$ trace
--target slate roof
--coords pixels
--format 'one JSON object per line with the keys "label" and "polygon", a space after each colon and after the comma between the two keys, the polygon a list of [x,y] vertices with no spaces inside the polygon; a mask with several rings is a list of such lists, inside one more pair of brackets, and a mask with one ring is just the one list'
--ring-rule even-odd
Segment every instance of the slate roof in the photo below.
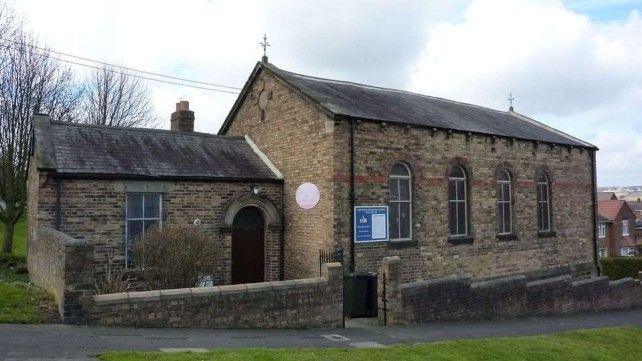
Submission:
{"label": "slate roof", "polygon": [[598,202],[598,214],[610,221],[614,221],[623,206],[627,204],[625,200],[603,200]]}
{"label": "slate roof", "polygon": [[272,180],[281,180],[279,176],[254,149],[248,140],[242,137],[229,137],[202,133],[136,128],[125,128],[75,124],[64,122],[53,121],[41,116],[36,121],[36,138],[35,147],[39,170],[54,170],[61,175],[81,177],[102,177],[160,179]]}
{"label": "slate roof", "polygon": [[595,146],[515,112],[501,111],[435,97],[400,90],[371,86],[349,82],[313,77],[282,70],[271,64],[259,62],[218,134],[224,134],[250,85],[258,72],[264,69],[274,74],[303,95],[314,102],[333,115],[357,119],[394,123],[491,135],[582,147],[595,149]]}

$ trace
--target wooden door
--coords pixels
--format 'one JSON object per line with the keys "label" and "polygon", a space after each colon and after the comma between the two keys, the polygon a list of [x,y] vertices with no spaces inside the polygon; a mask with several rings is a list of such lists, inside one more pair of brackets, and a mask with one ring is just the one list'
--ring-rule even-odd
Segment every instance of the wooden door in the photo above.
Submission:
{"label": "wooden door", "polygon": [[262,282],[264,281],[264,270],[265,266],[264,249],[264,222],[262,214],[260,210],[254,207],[244,207],[236,215],[233,223],[232,240],[232,284]]}

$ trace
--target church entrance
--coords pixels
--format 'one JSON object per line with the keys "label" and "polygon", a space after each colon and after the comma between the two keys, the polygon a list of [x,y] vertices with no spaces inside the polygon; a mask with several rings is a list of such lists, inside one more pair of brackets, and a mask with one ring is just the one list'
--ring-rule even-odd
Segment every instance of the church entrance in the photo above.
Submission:
{"label": "church entrance", "polygon": [[240,209],[234,217],[232,231],[232,255],[231,259],[232,263],[232,273],[231,278],[232,284],[263,282],[264,280],[265,261],[264,252],[265,247],[264,240],[264,220],[261,210],[255,207],[250,206]]}

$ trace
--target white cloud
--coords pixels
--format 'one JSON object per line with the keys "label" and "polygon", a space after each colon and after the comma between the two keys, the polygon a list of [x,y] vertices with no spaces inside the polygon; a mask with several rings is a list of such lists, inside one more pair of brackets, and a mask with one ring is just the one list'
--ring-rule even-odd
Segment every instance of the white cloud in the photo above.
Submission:
{"label": "white cloud", "polygon": [[627,19],[605,23],[594,22],[588,17],[569,10],[559,1],[515,1],[483,0],[470,3],[460,20],[440,22],[430,28],[424,51],[415,65],[410,88],[420,92],[503,109],[507,108],[506,97],[510,90],[517,96],[516,110],[532,116],[597,145],[601,150],[598,154],[598,181],[602,184],[642,184],[642,171],[624,162],[642,158],[642,149],[636,139],[641,137],[642,101],[642,21],[637,12],[631,12]]}
{"label": "white cloud", "polygon": [[[619,1],[608,21],[596,21],[594,14],[607,12],[610,8],[602,2],[580,0],[571,2],[523,0],[436,1],[408,0],[399,1],[333,0],[315,3],[298,1],[221,1],[185,0],[178,2],[143,0],[134,1],[20,0],[14,6],[24,14],[31,28],[54,49],[101,60],[200,80],[241,86],[261,54],[258,42],[265,31],[272,45],[269,50],[270,60],[283,68],[304,73],[407,89],[497,108],[506,108],[507,92],[512,91],[517,96],[516,109],[599,146],[598,173],[600,185],[642,183],[642,170],[628,164],[622,159],[642,159],[642,150],[637,139],[642,136],[642,20],[636,11],[617,17],[629,0]],[[149,84],[159,116],[166,121],[179,98],[189,99],[197,117],[196,128],[202,131],[216,132],[234,101],[235,96],[153,83]]]}

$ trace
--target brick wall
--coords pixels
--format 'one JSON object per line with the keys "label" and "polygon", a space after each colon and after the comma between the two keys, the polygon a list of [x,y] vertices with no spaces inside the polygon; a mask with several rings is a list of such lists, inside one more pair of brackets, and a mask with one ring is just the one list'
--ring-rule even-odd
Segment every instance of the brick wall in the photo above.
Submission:
{"label": "brick wall", "polygon": [[[37,247],[39,240],[34,231],[38,225],[56,228],[58,218],[61,231],[74,238],[85,238],[93,246],[94,258],[94,271],[97,276],[106,272],[107,256],[110,252],[115,252],[116,260],[122,262],[124,258],[125,240],[125,208],[127,188],[134,192],[146,189],[161,189],[162,197],[162,216],[164,225],[175,224],[192,224],[195,219],[201,219],[200,230],[214,241],[217,257],[217,267],[214,271],[214,283],[219,284],[231,283],[231,229],[224,222],[225,213],[234,201],[243,197],[251,196],[251,185],[258,185],[261,190],[260,197],[271,203],[280,215],[282,187],[280,183],[260,182],[207,182],[187,181],[169,182],[72,179],[60,179],[59,184],[60,194],[58,198],[57,181],[53,174],[31,170],[33,175],[29,180],[29,248]],[[281,224],[273,224],[265,229],[266,280],[279,280],[280,274]],[[39,256],[29,252],[29,263],[40,262],[33,257]],[[57,211],[58,199],[60,206],[59,215]]]}
{"label": "brick wall", "polygon": [[[528,141],[364,121],[357,122],[355,138],[356,205],[385,205],[388,201],[387,177],[393,164],[401,160],[411,167],[413,178],[413,236],[411,242],[356,245],[356,268],[357,272],[376,271],[382,257],[398,255],[404,260],[404,281],[464,272],[480,278],[593,262],[592,152],[584,149],[555,146]],[[350,180],[350,121],[330,118],[319,108],[268,72],[262,71],[251,86],[251,91],[241,104],[226,133],[232,135],[248,134],[284,174],[284,201],[286,256],[286,274],[299,277],[313,275],[317,268],[317,249],[331,247],[338,241],[343,247],[348,261],[351,235]],[[447,174],[454,161],[462,161],[469,172],[471,229],[474,240],[472,245],[452,245],[448,243],[447,194]],[[513,175],[514,223],[516,240],[497,240],[495,173],[500,166],[506,167]],[[552,183],[552,200],[554,236],[537,236],[535,174],[541,168],[548,170]],[[321,187],[321,203],[314,209],[306,212],[296,206],[294,195],[297,186],[304,181],[312,181]],[[264,120],[258,107],[257,98],[261,89],[271,94]]]}
{"label": "brick wall", "polygon": [[[608,277],[599,277],[575,280],[568,274],[552,278],[529,281],[525,275],[515,275],[474,283],[470,275],[462,275],[405,283],[401,283],[401,260],[397,257],[388,257],[382,262],[379,301],[379,321],[383,324],[405,324],[452,320],[509,318],[532,315],[540,315],[628,308],[642,306],[642,285],[631,277],[609,282]],[[387,275],[384,288],[383,274]]]}
{"label": "brick wall", "polygon": [[198,288],[139,292],[99,295],[87,299],[85,303],[86,320],[90,324],[121,326],[156,327],[240,328],[298,328],[321,327],[341,327],[343,319],[343,277],[341,263],[330,263],[323,266],[322,277],[295,280]]}
{"label": "brick wall", "polygon": [[[399,256],[403,262],[402,281],[441,277],[452,274],[469,273],[476,279],[564,266],[593,263],[593,221],[591,155],[587,150],[485,136],[369,122],[357,123],[355,137],[356,205],[386,205],[389,199],[388,186],[388,175],[394,162],[405,162],[412,170],[413,229],[411,242],[356,244],[356,271],[377,271],[382,257]],[[350,240],[349,171],[349,122],[342,122],[334,125],[335,143],[335,236],[347,248]],[[469,185],[469,213],[472,244],[455,245],[449,242],[448,217],[448,173],[455,162],[462,163],[468,171]],[[500,240],[497,236],[496,209],[496,170],[501,167],[508,169],[512,177],[513,193],[513,226],[515,239]],[[540,236],[537,231],[536,172],[542,168],[547,170],[551,179],[553,236]]]}
{"label": "brick wall", "polygon": [[[248,95],[243,101],[226,135],[249,135],[252,140],[268,157],[284,176],[284,202],[285,274],[287,278],[311,277],[318,273],[318,250],[330,248],[334,243],[334,219],[333,174],[333,138],[332,129],[334,121],[271,74],[264,71],[259,74]],[[297,206],[295,196],[297,187],[304,182],[312,182],[319,187],[321,195],[320,201],[314,209],[304,210]],[[258,94],[263,90],[269,94],[265,118],[261,120],[261,113],[258,107]]]}
{"label": "brick wall", "polygon": [[54,295],[63,322],[72,323],[79,321],[81,308],[80,301],[81,297],[93,294],[95,280],[93,270],[93,247],[86,239],[74,239],[63,233],[47,227],[39,227],[36,233],[39,241],[31,244],[29,248],[29,261],[28,265],[30,277],[32,281]]}

